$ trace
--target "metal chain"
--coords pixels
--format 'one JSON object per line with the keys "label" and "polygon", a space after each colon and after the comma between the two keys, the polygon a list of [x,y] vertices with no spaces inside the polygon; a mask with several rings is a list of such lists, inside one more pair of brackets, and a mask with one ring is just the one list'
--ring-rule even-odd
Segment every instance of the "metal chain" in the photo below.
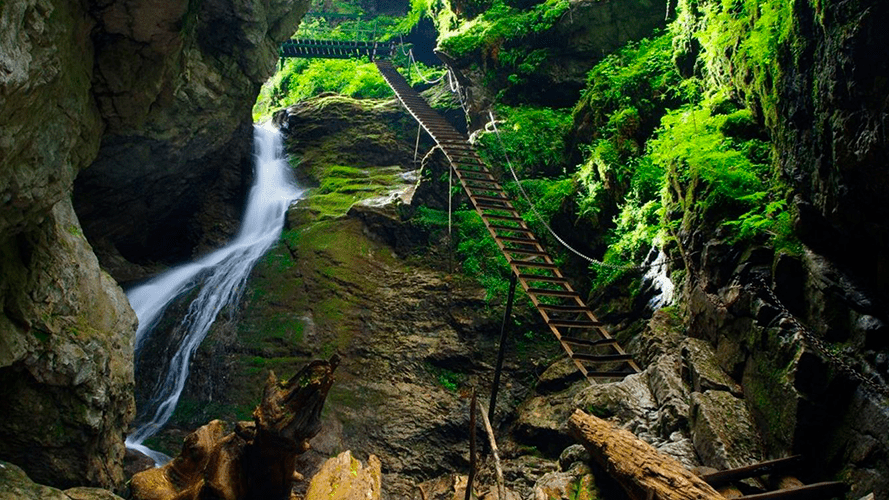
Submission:
{"label": "metal chain", "polygon": [[879,377],[867,377],[855,368],[850,362],[839,355],[831,351],[829,347],[824,341],[817,337],[796,318],[779,299],[761,276],[757,276],[756,279],[759,285],[766,293],[775,306],[779,309],[780,315],[786,318],[799,332],[804,342],[817,351],[833,365],[848,375],[862,383],[866,391],[872,395],[889,398],[889,387],[874,380]]}

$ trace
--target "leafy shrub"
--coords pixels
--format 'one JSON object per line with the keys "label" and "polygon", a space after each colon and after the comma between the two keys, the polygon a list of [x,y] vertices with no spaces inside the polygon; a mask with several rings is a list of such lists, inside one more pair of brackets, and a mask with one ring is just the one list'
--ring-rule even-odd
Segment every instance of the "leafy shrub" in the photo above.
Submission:
{"label": "leafy shrub", "polygon": [[541,175],[553,176],[563,173],[565,135],[570,125],[569,111],[540,107],[520,106],[516,107],[498,106],[495,111],[497,118],[503,122],[497,125],[502,141],[492,132],[484,132],[478,135],[477,145],[484,160],[495,169],[505,169],[507,155],[521,178],[533,177]]}
{"label": "leafy shrub", "polygon": [[393,96],[392,92],[376,68],[374,64],[366,60],[336,60],[287,58],[283,68],[264,84],[253,110],[255,121],[260,121],[274,110],[291,105],[324,92],[334,92],[356,98],[383,98]]}

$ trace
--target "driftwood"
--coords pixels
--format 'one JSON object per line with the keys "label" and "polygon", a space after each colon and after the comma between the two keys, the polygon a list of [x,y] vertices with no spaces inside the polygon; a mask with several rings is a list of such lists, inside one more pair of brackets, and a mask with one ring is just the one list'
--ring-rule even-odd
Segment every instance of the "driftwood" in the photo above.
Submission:
{"label": "driftwood", "polygon": [[290,499],[294,473],[295,456],[309,449],[308,441],[321,430],[320,414],[328,392],[333,382],[333,374],[339,359],[335,356],[329,361],[313,361],[288,381],[278,381],[274,373],[270,373],[260,405],[253,411],[254,422],[240,422],[232,433],[225,434],[225,426],[220,420],[213,421],[187,436],[179,456],[165,466],[148,470],[133,476],[131,483],[132,499],[141,500],[282,500]]}
{"label": "driftwood", "polygon": [[569,420],[568,426],[573,436],[581,442],[600,466],[615,478],[632,500],[724,500],[719,493],[677,461],[658,452],[655,448],[634,436],[631,432],[616,427],[608,422],[576,410]]}
{"label": "driftwood", "polygon": [[489,419],[488,413],[483,407],[479,407],[492,451],[492,455],[494,460],[495,469],[498,486],[498,499],[502,500],[506,499],[506,490],[504,477],[500,461],[499,454],[492,426]]}

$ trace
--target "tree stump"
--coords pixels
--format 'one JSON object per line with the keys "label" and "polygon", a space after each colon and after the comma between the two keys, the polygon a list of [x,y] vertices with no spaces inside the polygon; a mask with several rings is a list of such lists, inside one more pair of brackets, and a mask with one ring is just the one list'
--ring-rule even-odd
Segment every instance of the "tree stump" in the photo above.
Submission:
{"label": "tree stump", "polygon": [[131,483],[132,499],[144,500],[289,500],[293,481],[295,456],[309,449],[308,441],[321,430],[320,415],[328,392],[333,383],[333,375],[339,359],[335,356],[329,361],[313,361],[288,381],[280,381],[270,371],[261,402],[253,414],[254,422],[239,422],[233,432],[226,435],[223,422],[215,420],[186,437],[180,455],[165,466],[148,470],[133,476]]}
{"label": "tree stump", "polygon": [[606,421],[577,410],[569,419],[568,426],[573,436],[579,440],[591,454],[598,464],[618,482],[633,500],[724,500],[719,493],[677,461],[658,452],[654,447],[639,439],[630,432],[619,428]]}

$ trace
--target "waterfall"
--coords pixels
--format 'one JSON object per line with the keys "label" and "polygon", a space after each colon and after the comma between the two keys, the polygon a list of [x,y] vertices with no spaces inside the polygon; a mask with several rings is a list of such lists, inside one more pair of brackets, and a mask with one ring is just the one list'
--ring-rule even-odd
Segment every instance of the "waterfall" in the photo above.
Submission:
{"label": "waterfall", "polygon": [[642,281],[642,289],[649,291],[652,295],[647,304],[647,309],[653,312],[664,307],[672,305],[674,301],[674,285],[668,275],[667,257],[660,245],[654,244],[643,264],[649,266],[644,275]]}
{"label": "waterfall", "polygon": [[161,429],[173,413],[188,376],[190,360],[223,307],[237,303],[247,278],[256,262],[279,238],[288,206],[303,193],[293,184],[288,163],[283,155],[283,147],[280,134],[276,129],[254,126],[255,180],[249,194],[240,230],[235,239],[225,246],[198,260],[175,267],[143,284],[128,290],[127,296],[140,321],[135,340],[135,356],[139,357],[140,349],[168,306],[186,291],[195,287],[200,288],[181,323],[182,330],[186,332],[178,346],[160,385],[160,393],[147,402],[139,412],[146,420],[129,435],[126,441],[127,447],[143,452],[160,464],[170,459],[166,456],[145,447],[142,443]]}

